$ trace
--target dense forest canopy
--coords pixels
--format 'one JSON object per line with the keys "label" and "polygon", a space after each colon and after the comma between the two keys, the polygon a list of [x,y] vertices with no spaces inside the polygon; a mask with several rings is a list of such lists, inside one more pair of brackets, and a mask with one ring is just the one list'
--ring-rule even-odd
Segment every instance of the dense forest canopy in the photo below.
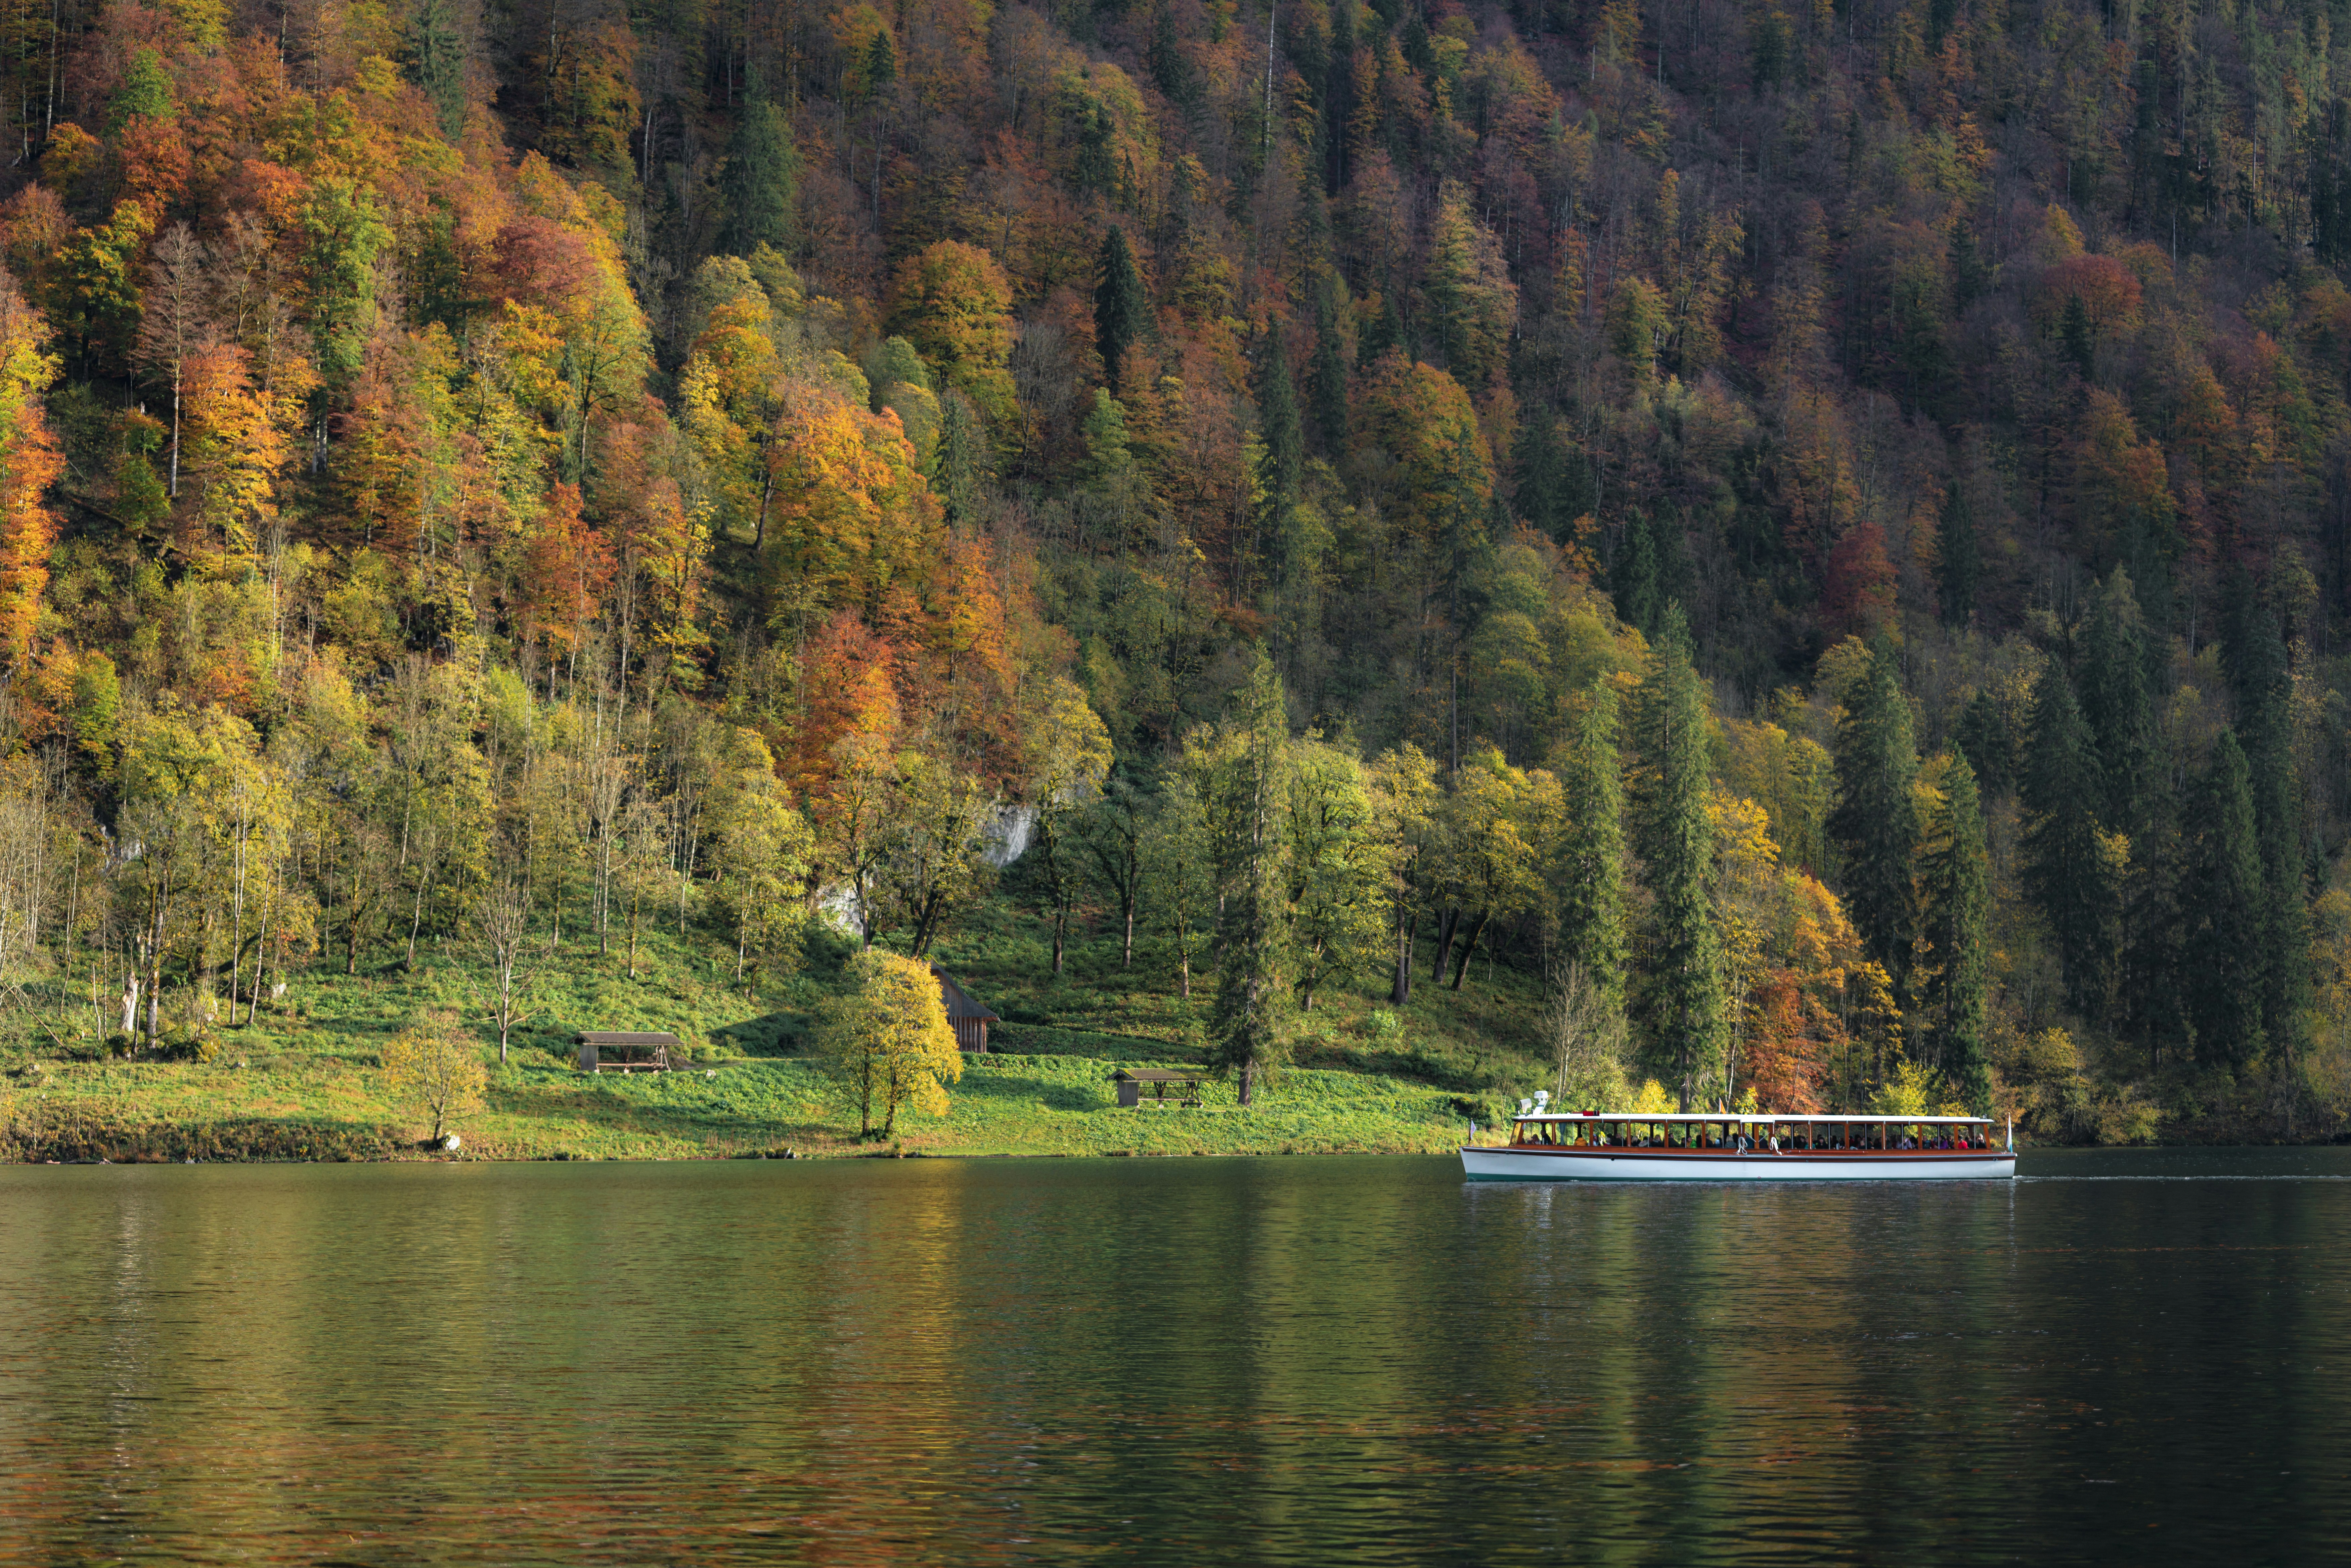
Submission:
{"label": "dense forest canopy", "polygon": [[251,1017],[307,964],[414,963],[420,944],[462,936],[510,977],[523,932],[596,945],[627,965],[645,923],[708,933],[754,993],[820,912],[921,955],[991,885],[1008,832],[1026,843],[1058,964],[1072,920],[1123,925],[1123,953],[1215,998],[1209,1031],[1246,1082],[1322,991],[1475,984],[1473,953],[1549,977],[1567,1061],[1621,1061],[1683,1103],[2005,1106],[2067,1135],[2143,1136],[2166,1114],[2293,1131],[2351,1113],[2351,904],[2339,871],[2351,786],[2342,629],[2351,607],[2351,26],[2333,2],[1374,0],[724,5],[699,0],[18,0],[0,29],[0,104],[18,128],[0,222],[0,973],[25,1038],[99,1024],[155,1048]]}

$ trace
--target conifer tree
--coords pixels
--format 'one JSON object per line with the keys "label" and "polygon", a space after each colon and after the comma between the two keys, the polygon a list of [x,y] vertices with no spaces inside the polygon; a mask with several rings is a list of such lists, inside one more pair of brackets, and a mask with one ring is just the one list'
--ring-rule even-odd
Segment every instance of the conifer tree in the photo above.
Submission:
{"label": "conifer tree", "polygon": [[1562,790],[1562,831],[1552,890],[1560,926],[1559,940],[1562,961],[1580,967],[1613,1008],[1624,1005],[1627,943],[1622,775],[1618,750],[1619,701],[1614,687],[1596,682],[1573,712],[1554,768]]}
{"label": "conifer tree", "polygon": [[1686,622],[1678,601],[1667,605],[1635,700],[1633,727],[1641,759],[1634,810],[1635,843],[1652,900],[1646,946],[1649,963],[1636,1007],[1659,1067],[1673,1079],[1685,1111],[1698,1101],[1708,1084],[1720,1082],[1727,1035],[1720,947],[1708,886],[1715,838],[1706,809],[1708,774],[1705,699],[1690,658]]}
{"label": "conifer tree", "polygon": [[1349,433],[1347,401],[1348,371],[1337,316],[1341,302],[1333,295],[1343,294],[1344,286],[1334,278],[1315,292],[1315,343],[1311,371],[1313,418],[1324,453],[1332,455],[1344,449]]}
{"label": "conifer tree", "polygon": [[1964,752],[1953,751],[1943,775],[1941,799],[1928,830],[1928,849],[1923,859],[1926,930],[1934,973],[1924,989],[1928,1015],[1938,1032],[1941,1066],[1974,1114],[1991,1113],[1991,1085],[1987,1053],[1989,970],[1990,867],[1977,781]]}
{"label": "conifer tree", "polygon": [[1891,652],[1881,648],[1844,697],[1845,716],[1838,727],[1835,757],[1839,798],[1826,828],[1843,855],[1846,901],[1870,956],[1885,967],[1899,990],[1907,975],[1915,916],[1911,874],[1920,831],[1913,789],[1918,768],[1910,709],[1900,689]]}
{"label": "conifer tree", "polygon": [[409,25],[408,62],[413,79],[434,110],[436,120],[444,137],[454,144],[462,139],[465,104],[464,83],[467,49],[458,0],[419,0]]}
{"label": "conifer tree", "polygon": [[1979,690],[1967,705],[1954,730],[1954,741],[1969,757],[1981,790],[2001,795],[2014,789],[2016,738],[2006,708],[1991,692]]}
{"label": "conifer tree", "polygon": [[1197,72],[1181,46],[1171,5],[1163,4],[1156,14],[1147,62],[1155,86],[1189,120],[1196,122],[1204,98]]}
{"label": "conifer tree", "polygon": [[883,26],[876,29],[864,54],[862,72],[865,94],[870,99],[897,78],[897,56],[889,28]]}
{"label": "conifer tree", "polygon": [[762,243],[789,255],[797,241],[796,201],[799,163],[789,128],[781,110],[756,88],[744,102],[727,146],[720,175],[720,195],[726,210],[722,246],[730,254],[749,256]]}
{"label": "conifer tree", "polygon": [[1267,451],[1267,467],[1277,508],[1284,512],[1297,501],[1304,463],[1303,442],[1295,388],[1281,335],[1277,329],[1266,340],[1259,378],[1259,434]]}
{"label": "conifer tree", "polygon": [[1554,540],[1564,540],[1575,515],[1567,509],[1566,478],[1554,415],[1549,408],[1539,408],[1521,424],[1512,447],[1514,510],[1520,518]]}
{"label": "conifer tree", "polygon": [[1217,865],[1222,910],[1217,924],[1218,966],[1217,990],[1208,1028],[1211,1065],[1238,1079],[1238,1101],[1249,1105],[1257,1081],[1280,1066],[1279,1014],[1289,989],[1280,972],[1275,925],[1281,900],[1277,880],[1279,841],[1274,823],[1280,758],[1288,736],[1280,678],[1261,654],[1240,697],[1241,710],[1216,769],[1214,811],[1219,839]]}
{"label": "conifer tree", "polygon": [[933,492],[938,497],[949,524],[968,522],[975,517],[982,483],[987,473],[987,438],[980,419],[961,393],[950,390],[942,396],[940,430],[929,476]]}
{"label": "conifer tree", "polygon": [[1964,627],[1972,616],[1980,569],[1980,554],[1972,509],[1962,483],[1955,477],[1949,484],[1938,522],[1938,547],[1939,567],[1938,587],[1942,621],[1947,626]]}
{"label": "conifer tree", "polygon": [[2262,970],[2262,1023],[2272,1044],[2293,1039],[2309,989],[2307,906],[2304,894],[2298,770],[2294,748],[2293,676],[2275,605],[2262,601],[2249,575],[2240,570],[2231,581],[2224,614],[2223,669],[2231,683],[2237,715],[2236,734],[2244,755],[2264,883],[2261,919],[2267,958]]}
{"label": "conifer tree", "polygon": [[2037,684],[2021,784],[2024,818],[2024,883],[2028,894],[2047,922],[2060,956],[2069,1005],[2094,1020],[2103,1020],[2112,994],[2119,872],[2096,818],[2101,781],[2095,744],[2066,673],[2053,661],[2044,666]]}
{"label": "conifer tree", "polygon": [[2100,816],[2110,831],[2137,835],[2144,828],[2152,807],[2150,769],[2155,725],[2147,683],[2144,623],[2130,578],[2118,568],[2100,585],[2084,639],[2080,704],[2096,747],[2100,779]]}
{"label": "conifer tree", "polygon": [[1105,236],[1098,256],[1099,280],[1094,298],[1096,347],[1103,363],[1107,384],[1113,396],[1120,395],[1124,356],[1144,329],[1148,307],[1141,278],[1123,229],[1113,225]]}
{"label": "conifer tree", "polygon": [[2239,1066],[2259,1056],[2266,1044],[2262,1006],[2269,961],[2264,916],[2267,896],[2247,759],[2233,732],[2224,732],[2214,746],[2211,763],[2199,800],[2187,891],[2193,925],[2185,947],[2185,990],[2198,1061],[2208,1066]]}
{"label": "conifer tree", "polygon": [[1609,569],[1610,588],[1619,619],[1652,636],[1656,634],[1665,597],[1656,535],[1646,514],[1636,510],[1626,519]]}

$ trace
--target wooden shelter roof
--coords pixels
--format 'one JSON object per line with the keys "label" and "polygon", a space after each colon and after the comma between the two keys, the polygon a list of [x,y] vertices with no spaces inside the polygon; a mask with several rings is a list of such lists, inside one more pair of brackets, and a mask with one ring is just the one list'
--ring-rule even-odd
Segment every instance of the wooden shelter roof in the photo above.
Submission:
{"label": "wooden shelter roof", "polygon": [[939,983],[947,1018],[951,1020],[961,1019],[976,1019],[987,1021],[1000,1021],[999,1016],[976,1000],[937,965],[932,964],[929,971]]}

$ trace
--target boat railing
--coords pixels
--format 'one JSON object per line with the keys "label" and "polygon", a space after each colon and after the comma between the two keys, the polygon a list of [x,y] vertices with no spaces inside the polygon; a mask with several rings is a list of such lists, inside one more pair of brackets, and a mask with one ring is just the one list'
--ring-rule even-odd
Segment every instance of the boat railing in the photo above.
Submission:
{"label": "boat railing", "polygon": [[1984,1154],[2000,1151],[1997,1125],[1988,1118],[1861,1114],[1796,1115],[1686,1113],[1552,1113],[1526,1105],[1513,1121],[1511,1146],[1640,1149],[1771,1155]]}

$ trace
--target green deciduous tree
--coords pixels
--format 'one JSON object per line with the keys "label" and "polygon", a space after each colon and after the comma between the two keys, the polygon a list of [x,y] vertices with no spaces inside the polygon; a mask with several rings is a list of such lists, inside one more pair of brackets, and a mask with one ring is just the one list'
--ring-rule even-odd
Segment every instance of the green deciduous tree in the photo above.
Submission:
{"label": "green deciduous tree", "polygon": [[1053,677],[1044,685],[1036,706],[1027,721],[1028,801],[1035,814],[1037,843],[1053,921],[1052,973],[1061,974],[1071,906],[1081,882],[1081,847],[1072,835],[1081,814],[1098,793],[1113,760],[1111,738],[1081,691],[1066,678]]}
{"label": "green deciduous tree", "polygon": [[1281,883],[1287,967],[1301,1010],[1311,1010],[1318,988],[1352,971],[1377,948],[1384,925],[1384,857],[1374,822],[1372,796],[1364,766],[1353,753],[1311,736],[1290,747],[1278,811],[1282,847]]}

